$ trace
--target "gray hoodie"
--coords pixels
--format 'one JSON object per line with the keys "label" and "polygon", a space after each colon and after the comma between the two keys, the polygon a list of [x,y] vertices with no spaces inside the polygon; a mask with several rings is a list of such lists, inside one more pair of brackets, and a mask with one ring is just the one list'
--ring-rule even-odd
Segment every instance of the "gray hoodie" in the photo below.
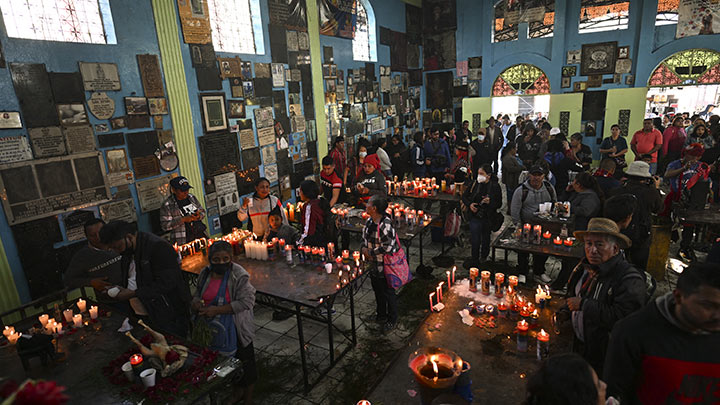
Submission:
{"label": "gray hoodie", "polygon": [[[555,201],[556,195],[554,188],[549,182],[545,181],[542,187],[536,190],[529,183],[527,179],[521,186],[516,189],[513,195],[510,208],[513,222],[518,223],[523,223],[527,222],[532,218],[534,213],[539,211],[539,204],[549,202]],[[527,196],[523,202],[523,195],[523,189],[527,189]],[[548,190],[552,190],[550,193]]]}

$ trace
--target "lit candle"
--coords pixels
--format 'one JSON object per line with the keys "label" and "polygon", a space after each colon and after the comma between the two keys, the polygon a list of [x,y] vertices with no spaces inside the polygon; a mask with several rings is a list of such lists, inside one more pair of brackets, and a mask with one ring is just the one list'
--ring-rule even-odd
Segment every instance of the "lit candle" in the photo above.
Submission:
{"label": "lit candle", "polygon": [[437,288],[438,294],[438,303],[441,302],[442,302],[442,287],[444,283],[445,282],[440,282]]}
{"label": "lit candle", "polygon": [[535,298],[535,302],[541,309],[544,308],[545,300],[545,292],[542,288],[538,286],[536,290]]}
{"label": "lit candle", "polygon": [[130,358],[129,360],[133,368],[136,369],[142,366],[143,360],[143,358],[141,354],[133,354]]}
{"label": "lit candle", "polygon": [[537,309],[535,309],[530,315],[530,325],[534,327],[537,326],[539,318],[539,315]]}
{"label": "lit candle", "polygon": [[97,319],[98,315],[98,307],[96,306],[91,306],[89,312],[91,320],[92,319]]}
{"label": "lit candle", "polygon": [[38,317],[38,318],[40,322],[43,327],[47,324],[49,319],[49,315],[47,314],[43,314]]}
{"label": "lit candle", "polygon": [[331,258],[335,256],[334,252],[335,246],[332,242],[331,242],[327,244],[327,254],[329,258]]}
{"label": "lit candle", "polygon": [[13,326],[5,326],[4,331],[3,329],[3,334],[6,338],[12,334],[15,333],[15,330]]}
{"label": "lit candle", "polygon": [[508,277],[508,284],[507,293],[508,297],[511,303],[515,296],[518,283],[518,277],[514,275],[512,275]]}
{"label": "lit candle", "polygon": [[542,240],[542,226],[540,225],[535,225],[533,228],[533,243],[536,244],[541,244]]}
{"label": "lit candle", "polygon": [[63,327],[62,323],[55,322],[54,325],[55,333],[60,334],[64,333],[63,332]]}
{"label": "lit candle", "polygon": [[559,247],[562,246],[563,242],[560,236],[556,236],[553,240],[553,243],[555,247]]}
{"label": "lit candle", "polygon": [[490,279],[491,273],[488,271],[482,271],[481,274],[481,293],[484,295],[490,295]]}
{"label": "lit candle", "polygon": [[452,272],[452,284],[456,283],[455,282],[455,276],[456,270],[456,266],[454,266]]}
{"label": "lit candle", "polygon": [[73,310],[71,309],[67,309],[63,311],[63,315],[66,322],[68,323],[72,322],[73,314]]}
{"label": "lit candle", "polygon": [[540,329],[542,330],[537,334],[537,360],[542,361],[549,357],[549,341],[550,335],[544,329]]}
{"label": "lit candle", "polygon": [[56,320],[55,322],[53,318],[53,320],[49,320],[45,325],[45,329],[50,333],[53,333],[55,329]]}
{"label": "lit candle", "polygon": [[552,236],[550,232],[549,231],[545,231],[543,234],[543,243],[545,244],[549,244]]}
{"label": "lit candle", "polygon": [[284,249],[285,252],[286,262],[288,265],[292,265],[294,264],[292,250],[292,246],[290,245],[286,245]]}
{"label": "lit candle", "polygon": [[495,276],[495,295],[498,299],[503,297],[503,287],[505,276],[503,273],[496,273]]}
{"label": "lit candle", "polygon": [[507,312],[508,308],[506,303],[504,302],[500,302],[497,307],[498,311],[498,317],[502,318],[506,318],[507,316]]}
{"label": "lit candle", "polygon": [[12,345],[16,344],[18,339],[19,339],[22,334],[23,333],[15,332],[13,331],[12,333],[7,336],[7,338]]}
{"label": "lit candle", "polygon": [[82,315],[80,314],[75,314],[73,317],[73,326],[77,328],[79,328],[83,326],[82,321]]}
{"label": "lit candle", "polygon": [[529,327],[528,323],[523,319],[517,323],[517,350],[520,352],[526,352],[528,348],[528,337],[527,335]]}
{"label": "lit candle", "polygon": [[574,238],[568,238],[563,241],[565,242],[563,242],[566,247],[572,247],[574,242]]}
{"label": "lit candle", "polygon": [[544,287],[545,291],[545,298],[546,302],[548,302],[550,301],[552,297],[551,298],[550,290],[548,286],[549,285],[545,285]]}
{"label": "lit candle", "polygon": [[529,223],[525,223],[523,226],[523,239],[526,243],[529,242],[531,230],[531,226]]}
{"label": "lit candle", "polygon": [[81,298],[77,300],[77,306],[79,310],[81,313],[86,311],[86,301]]}
{"label": "lit candle", "polygon": [[479,269],[472,267],[469,271],[469,290],[475,292],[477,291],[477,278],[479,273]]}
{"label": "lit candle", "polygon": [[430,310],[432,313],[433,309],[433,297],[434,297],[436,293],[434,292],[430,293],[429,296]]}
{"label": "lit candle", "polygon": [[361,258],[360,252],[358,251],[354,251],[352,255],[354,260],[359,267],[360,256]]}
{"label": "lit candle", "polygon": [[450,271],[446,271],[447,279],[447,283],[449,287],[452,285],[451,280],[451,276]]}

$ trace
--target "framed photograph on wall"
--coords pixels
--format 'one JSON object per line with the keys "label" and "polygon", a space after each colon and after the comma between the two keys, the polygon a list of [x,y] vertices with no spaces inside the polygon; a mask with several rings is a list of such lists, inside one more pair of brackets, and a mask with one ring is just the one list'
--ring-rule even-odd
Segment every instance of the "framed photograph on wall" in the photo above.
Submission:
{"label": "framed photograph on wall", "polygon": [[629,58],[629,46],[620,46],[622,47],[618,47],[618,59],[625,59]]}
{"label": "framed photograph on wall", "polygon": [[147,99],[144,97],[125,97],[124,99],[126,111],[127,115],[145,115],[149,112],[148,108]]}
{"label": "framed photograph on wall", "polygon": [[562,77],[561,82],[561,88],[567,88],[571,87],[571,78],[569,77]]}
{"label": "framed photograph on wall", "polygon": [[246,118],[245,108],[245,104],[243,100],[228,100],[228,104],[229,118]]}
{"label": "framed photograph on wall", "polygon": [[577,70],[577,66],[563,66],[562,69],[562,77],[571,77],[576,76]]}
{"label": "framed photograph on wall", "polygon": [[225,106],[225,100],[224,93],[214,93],[210,94],[201,94],[200,99],[205,132],[213,132],[225,130],[228,128]]}
{"label": "framed photograph on wall", "polygon": [[580,74],[584,76],[610,74],[615,74],[615,63],[617,59],[618,52],[616,40],[611,42],[589,44],[583,44],[581,55]]}

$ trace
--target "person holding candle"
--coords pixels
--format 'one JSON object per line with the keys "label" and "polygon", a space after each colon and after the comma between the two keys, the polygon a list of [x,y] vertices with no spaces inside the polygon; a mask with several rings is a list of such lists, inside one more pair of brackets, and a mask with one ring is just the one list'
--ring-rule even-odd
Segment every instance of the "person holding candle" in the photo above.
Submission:
{"label": "person holding candle", "polygon": [[[534,214],[538,209],[539,205],[545,203],[550,202],[554,203],[558,200],[554,187],[545,178],[547,173],[545,168],[540,165],[534,165],[529,171],[529,178],[517,188],[513,194],[512,200],[510,204],[510,208],[512,219],[516,226],[529,223],[534,218]],[[539,278],[542,283],[549,283],[552,279],[545,274],[545,264],[547,260],[547,255],[533,254],[533,272],[535,276]],[[518,252],[518,271],[523,277],[528,275],[529,268],[529,253]]]}
{"label": "person holding candle", "polygon": [[275,238],[282,239],[289,245],[296,245],[300,235],[296,228],[283,221],[282,209],[279,207],[274,207],[268,215],[268,222],[270,227],[270,231],[265,238],[265,241],[269,241]]}
{"label": "person holding candle", "polygon": [[471,185],[464,192],[461,200],[463,208],[469,218],[469,222],[472,248],[470,260],[464,264],[466,268],[477,267],[481,261],[485,261],[490,251],[490,239],[494,218],[498,215],[497,211],[502,205],[502,193],[497,178],[494,174],[490,163],[484,163],[477,169],[477,175],[472,181]]}
{"label": "person holding candle", "polygon": [[577,231],[573,233],[577,239],[584,242],[585,258],[575,269],[568,284],[568,297],[561,312],[570,311],[574,334],[573,350],[581,355],[601,374],[610,333],[616,322],[643,307],[646,295],[645,276],[624,259],[621,250],[629,246],[631,241],[620,232],[615,222],[606,218],[592,218],[586,231]]}
{"label": "person holding candle", "polygon": [[106,223],[100,218],[92,218],[84,223],[84,232],[87,239],[87,244],[78,250],[73,256],[63,276],[64,283],[67,287],[76,288],[87,286],[91,286],[95,289],[97,300],[105,304],[117,304],[124,307],[115,300],[109,297],[105,292],[108,287],[122,283],[121,256],[107,248],[100,240],[100,230]]}
{"label": "person holding candle", "polygon": [[[226,356],[234,356],[243,362],[243,375],[240,386],[246,405],[252,402],[253,386],[257,378],[253,341],[255,330],[253,310],[254,309],[256,289],[252,286],[248,272],[240,265],[232,262],[232,247],[228,242],[219,241],[210,246],[208,254],[210,265],[202,270],[198,279],[198,287],[192,302],[192,308],[200,316],[207,318],[210,326],[214,330],[224,332],[213,336],[210,348]],[[236,392],[233,397],[239,397],[241,392]]]}
{"label": "person holding candle", "polygon": [[377,304],[376,311],[376,320],[383,324],[383,332],[387,333],[395,327],[398,318],[397,301],[395,290],[388,285],[384,270],[384,261],[385,255],[391,255],[402,250],[395,230],[392,224],[392,219],[386,215],[388,204],[387,200],[384,196],[376,195],[370,198],[366,206],[366,211],[370,216],[365,225],[363,233],[362,253],[370,263],[370,277]]}
{"label": "person holding candle", "polygon": [[189,324],[189,307],[191,296],[188,286],[182,277],[177,253],[167,241],[155,235],[138,231],[130,224],[124,221],[112,221],[100,229],[101,242],[122,256],[122,283],[107,292],[116,291],[114,298],[123,301],[128,301],[135,314],[139,317],[147,319],[153,328],[174,334],[180,337],[186,337]]}
{"label": "person holding candle", "polygon": [[298,245],[313,246],[325,246],[327,242],[327,236],[324,231],[325,224],[329,221],[326,213],[330,210],[323,206],[328,203],[323,199],[319,199],[319,190],[317,184],[311,180],[305,180],[300,184],[299,191],[299,197],[304,203],[301,212],[302,233],[297,243]]}
{"label": "person holding candle", "polygon": [[270,230],[268,222],[268,215],[272,209],[279,206],[283,219],[283,223],[288,223],[284,210],[282,210],[282,203],[277,197],[270,194],[270,183],[268,179],[264,177],[260,177],[255,182],[255,192],[251,197],[243,199],[243,203],[237,213],[238,220],[243,222],[249,219],[248,224],[248,230],[252,231],[260,238],[264,238]]}
{"label": "person holding candle", "polygon": [[624,405],[677,403],[678,398],[687,398],[690,403],[717,403],[717,385],[720,378],[720,289],[720,275],[717,264],[693,264],[683,270],[678,278],[675,290],[657,298],[640,311],[618,322],[613,330],[605,363],[604,376],[608,384],[608,391],[619,398]]}
{"label": "person holding candle", "polygon": [[605,397],[607,385],[600,379],[595,371],[586,361],[576,354],[572,353],[565,353],[550,357],[544,361],[538,371],[528,378],[526,390],[526,398],[522,405],[611,405],[618,403]]}
{"label": "person holding candle", "polygon": [[164,202],[160,209],[160,226],[163,231],[170,232],[170,242],[180,245],[187,243],[196,239],[207,238],[206,226],[202,221],[205,216],[205,210],[195,196],[188,191],[192,187],[184,176],[179,176],[174,178],[169,182],[171,194]]}
{"label": "person holding candle", "polygon": [[368,201],[371,196],[377,194],[385,196],[387,191],[385,183],[385,179],[383,175],[380,171],[380,164],[377,155],[373,154],[364,158],[363,169],[356,179],[356,183],[354,192],[358,198],[358,204],[363,205]]}
{"label": "person holding candle", "polygon": [[340,177],[335,172],[335,168],[333,160],[330,156],[327,156],[322,159],[321,181],[322,193],[325,199],[329,202],[329,206],[332,207],[341,202],[341,198],[343,191],[343,183]]}

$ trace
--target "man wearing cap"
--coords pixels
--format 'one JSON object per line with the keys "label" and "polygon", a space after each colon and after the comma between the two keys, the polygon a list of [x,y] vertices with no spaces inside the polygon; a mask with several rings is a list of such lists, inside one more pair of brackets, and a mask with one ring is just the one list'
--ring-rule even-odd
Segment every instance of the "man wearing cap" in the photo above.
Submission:
{"label": "man wearing cap", "polygon": [[641,161],[635,161],[630,163],[625,172],[626,182],[620,187],[612,190],[607,197],[628,194],[635,196],[637,203],[632,215],[632,219],[628,227],[622,232],[632,240],[632,246],[625,250],[629,261],[639,268],[645,269],[648,261],[651,240],[650,235],[652,224],[652,214],[657,214],[663,209],[662,198],[659,190],[661,181],[658,177],[653,177],[650,173],[649,163]]}
{"label": "man wearing cap", "polygon": [[207,237],[205,232],[206,228],[202,221],[205,215],[205,211],[200,203],[195,196],[189,193],[189,189],[192,188],[186,178],[182,176],[174,177],[170,182],[171,196],[169,196],[163,204],[160,210],[160,219],[161,229],[166,232],[170,232],[170,242],[180,245],[190,242],[196,239]]}
{"label": "man wearing cap", "polygon": [[658,151],[662,148],[663,142],[662,133],[654,127],[652,118],[646,118],[643,123],[643,128],[634,134],[631,141],[631,148],[635,155],[635,160],[641,160],[640,156],[644,154],[651,154],[652,158],[650,165],[650,170],[651,174],[655,174],[657,169],[657,159]]}
{"label": "man wearing cap", "polygon": [[[534,213],[538,211],[540,204],[549,202],[553,203],[557,201],[557,196],[555,190],[551,184],[545,180],[546,172],[542,166],[536,165],[530,168],[528,179],[517,188],[514,193],[510,205],[511,216],[516,226],[531,222],[534,217]],[[545,273],[545,262],[548,260],[546,255],[533,254],[533,272],[535,277],[540,277],[542,282],[547,283],[551,280]],[[518,269],[520,274],[524,276],[528,275],[528,269],[529,255],[526,253],[518,252]]]}
{"label": "man wearing cap", "polygon": [[642,274],[623,258],[621,251],[631,245],[629,238],[622,234],[614,221],[606,218],[592,218],[589,223],[587,230],[574,232],[575,237],[584,243],[585,257],[574,270],[568,285],[568,297],[565,304],[567,308],[560,311],[570,311],[572,324],[574,330],[573,351],[579,353],[588,361],[598,374],[602,376],[602,370],[610,334],[615,323],[621,319],[642,308],[645,301],[645,280]]}

